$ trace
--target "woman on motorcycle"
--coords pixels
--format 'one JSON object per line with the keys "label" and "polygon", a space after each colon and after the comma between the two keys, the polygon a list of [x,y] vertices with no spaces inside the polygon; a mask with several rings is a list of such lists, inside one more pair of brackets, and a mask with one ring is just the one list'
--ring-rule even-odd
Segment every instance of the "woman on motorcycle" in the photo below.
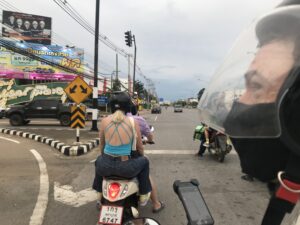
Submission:
{"label": "woman on motorcycle", "polygon": [[[100,130],[100,148],[101,154],[97,159],[95,163],[96,169],[96,174],[92,188],[99,192],[99,197],[102,198],[102,187],[103,177],[108,176],[120,176],[126,178],[130,178],[137,177],[139,182],[140,204],[145,205],[149,198],[151,190],[151,186],[149,178],[149,160],[143,156],[144,153],[139,126],[135,124],[134,119],[126,116],[126,112],[130,112],[130,96],[124,92],[116,92],[111,96],[110,101],[111,110],[113,114],[101,121]],[[136,150],[140,156],[132,158],[131,153],[132,150]]]}

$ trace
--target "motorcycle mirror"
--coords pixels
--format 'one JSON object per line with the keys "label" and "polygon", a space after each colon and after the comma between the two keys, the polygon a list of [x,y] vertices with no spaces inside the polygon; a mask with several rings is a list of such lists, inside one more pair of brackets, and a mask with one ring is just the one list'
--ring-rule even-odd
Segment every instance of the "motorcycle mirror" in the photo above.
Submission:
{"label": "motorcycle mirror", "polygon": [[147,217],[143,218],[136,218],[128,221],[122,224],[125,225],[160,225],[160,223],[159,223],[155,220],[151,218],[146,218]]}

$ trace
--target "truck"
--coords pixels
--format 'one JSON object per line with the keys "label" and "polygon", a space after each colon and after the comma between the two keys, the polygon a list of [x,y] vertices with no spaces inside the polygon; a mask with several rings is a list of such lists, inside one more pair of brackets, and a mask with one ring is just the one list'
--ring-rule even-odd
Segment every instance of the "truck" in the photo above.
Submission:
{"label": "truck", "polygon": [[9,118],[11,126],[19,126],[28,124],[32,118],[50,118],[59,119],[61,126],[69,126],[71,121],[71,112],[70,107],[66,104],[62,103],[61,99],[35,99],[29,102],[22,104],[10,106],[6,111],[5,117]]}

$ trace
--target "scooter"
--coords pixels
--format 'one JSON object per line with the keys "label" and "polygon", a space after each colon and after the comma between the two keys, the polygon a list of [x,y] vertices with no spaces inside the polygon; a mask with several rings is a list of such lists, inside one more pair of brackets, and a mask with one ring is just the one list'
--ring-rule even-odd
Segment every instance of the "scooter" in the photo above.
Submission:
{"label": "scooter", "polygon": [[[99,217],[98,224],[108,224],[121,225],[125,221],[129,221],[133,219],[138,218],[139,214],[138,210],[139,200],[139,193],[138,182],[137,178],[128,179],[117,176],[109,176],[103,178],[103,195],[101,201],[100,215]],[[142,137],[143,144],[154,144],[153,140],[152,142],[148,141],[147,137]],[[151,132],[154,132],[154,128],[152,125],[150,128]]]}
{"label": "scooter", "polygon": [[115,176],[111,176],[103,178],[103,195],[101,201],[100,215],[99,216],[98,224],[110,224],[121,225],[123,221],[125,221],[139,217],[138,206],[139,197],[138,193],[139,189],[138,186],[138,182],[136,178],[130,179],[130,180]]}
{"label": "scooter", "polygon": [[212,129],[212,132],[210,132],[210,144],[207,148],[208,152],[212,155],[216,157],[219,162],[224,162],[225,156],[232,150],[232,146],[229,137],[221,132],[220,132],[216,130]]}

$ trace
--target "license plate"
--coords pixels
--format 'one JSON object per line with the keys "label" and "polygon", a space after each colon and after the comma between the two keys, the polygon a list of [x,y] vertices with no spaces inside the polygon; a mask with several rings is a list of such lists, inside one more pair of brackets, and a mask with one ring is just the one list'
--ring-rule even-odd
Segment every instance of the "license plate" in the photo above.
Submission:
{"label": "license plate", "polygon": [[110,206],[102,205],[101,208],[98,224],[116,225],[121,225],[122,221],[123,209],[123,207],[117,206]]}

